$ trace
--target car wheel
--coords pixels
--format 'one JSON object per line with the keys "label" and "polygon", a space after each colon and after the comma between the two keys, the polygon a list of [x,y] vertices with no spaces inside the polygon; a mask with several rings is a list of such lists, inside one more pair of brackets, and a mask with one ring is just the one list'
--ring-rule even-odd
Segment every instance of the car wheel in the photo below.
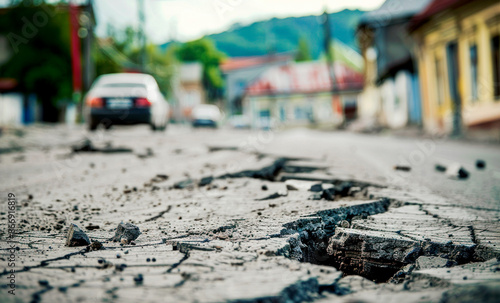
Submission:
{"label": "car wheel", "polygon": [[88,124],[88,129],[91,131],[95,131],[97,128],[99,124],[95,119],[91,118],[90,117]]}

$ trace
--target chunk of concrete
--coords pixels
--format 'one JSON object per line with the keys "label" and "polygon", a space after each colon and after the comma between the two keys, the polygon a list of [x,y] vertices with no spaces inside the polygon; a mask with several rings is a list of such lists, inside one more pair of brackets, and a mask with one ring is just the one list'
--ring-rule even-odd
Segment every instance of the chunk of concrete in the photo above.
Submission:
{"label": "chunk of concrete", "polygon": [[458,163],[454,163],[448,167],[446,171],[446,175],[450,178],[455,179],[467,179],[469,176],[469,172]]}
{"label": "chunk of concrete", "polygon": [[89,238],[84,231],[79,228],[76,224],[71,224],[68,231],[66,243],[66,246],[73,247],[82,246],[86,246],[90,244],[91,243]]}
{"label": "chunk of concrete", "polygon": [[124,242],[128,243],[138,238],[138,237],[141,233],[139,227],[133,224],[129,223],[125,223],[121,222],[118,226],[114,236],[110,239],[111,241],[118,242]]}
{"label": "chunk of concrete", "polygon": [[444,258],[432,256],[419,256],[416,261],[417,269],[441,268],[446,267],[449,261],[449,260]]}

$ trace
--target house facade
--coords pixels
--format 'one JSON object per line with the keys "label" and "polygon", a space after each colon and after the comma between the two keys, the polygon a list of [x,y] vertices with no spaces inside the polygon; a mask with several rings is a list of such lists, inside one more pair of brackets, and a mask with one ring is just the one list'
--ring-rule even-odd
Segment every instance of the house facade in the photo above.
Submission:
{"label": "house facade", "polygon": [[358,26],[357,34],[364,62],[364,88],[361,94],[358,108],[361,121],[365,120],[370,125],[380,125],[391,128],[400,128],[411,124],[419,126],[422,122],[419,79],[417,66],[413,51],[413,41],[408,37],[407,27],[412,17],[419,12],[428,4],[430,0],[388,0],[378,9],[367,13],[363,15]]}
{"label": "house facade", "polygon": [[470,131],[481,130],[493,131],[495,137],[500,138],[500,2],[493,0],[474,1],[470,0],[442,0],[434,1],[411,21],[410,30],[416,42],[417,57],[420,72],[423,103],[423,118],[425,129],[431,132],[459,134]]}
{"label": "house facade", "polygon": [[273,54],[273,55],[249,57],[235,57],[226,59],[221,65],[220,67],[224,77],[226,89],[225,90],[225,106],[226,110],[229,115],[238,115],[242,113],[242,101],[247,87],[267,70],[273,67],[286,65],[294,59],[291,55],[283,54]]}
{"label": "house facade", "polygon": [[284,66],[278,66],[270,68],[257,79],[247,88],[243,103],[243,114],[248,117],[252,128],[259,129],[265,129],[275,127],[279,125],[283,127],[296,126],[332,127],[340,125],[345,119],[355,117],[358,96],[363,84],[363,77],[361,73],[357,72],[340,62],[336,62],[333,69],[335,74],[335,94],[333,91],[330,73],[327,62],[312,62],[291,63]]}

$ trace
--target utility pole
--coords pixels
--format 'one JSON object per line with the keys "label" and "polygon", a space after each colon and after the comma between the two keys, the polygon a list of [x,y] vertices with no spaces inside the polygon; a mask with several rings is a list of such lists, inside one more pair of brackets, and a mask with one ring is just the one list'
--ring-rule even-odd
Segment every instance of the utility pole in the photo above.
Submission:
{"label": "utility pole", "polygon": [[145,17],[144,0],[137,0],[138,6],[139,28],[139,42],[141,50],[140,51],[140,66],[141,72],[145,72],[146,68],[146,45],[145,24]]}
{"label": "utility pole", "polygon": [[343,125],[345,122],[345,113],[343,107],[339,98],[337,89],[336,84],[336,80],[334,64],[334,54],[332,51],[332,33],[330,24],[329,15],[325,7],[322,20],[323,18],[324,45],[324,49],[326,56],[330,78],[332,85],[331,89],[332,101],[333,106],[335,111],[342,115],[343,121]]}

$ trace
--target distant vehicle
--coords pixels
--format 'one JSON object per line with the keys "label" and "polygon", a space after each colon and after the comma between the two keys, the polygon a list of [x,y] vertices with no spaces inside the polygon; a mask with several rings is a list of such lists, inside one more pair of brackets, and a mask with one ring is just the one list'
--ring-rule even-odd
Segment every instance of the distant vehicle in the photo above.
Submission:
{"label": "distant vehicle", "polygon": [[103,124],[107,129],[112,125],[143,124],[149,124],[153,130],[165,130],[168,122],[169,112],[169,106],[166,100],[161,93],[157,83],[151,75],[145,74],[120,73],[116,74],[109,74],[100,76],[93,84],[85,99],[85,113],[88,123],[89,130],[95,130],[99,124]]}
{"label": "distant vehicle", "polygon": [[193,109],[191,114],[192,122],[193,127],[210,127],[217,128],[221,117],[221,113],[218,107],[214,105],[206,104],[202,104],[197,106]]}

